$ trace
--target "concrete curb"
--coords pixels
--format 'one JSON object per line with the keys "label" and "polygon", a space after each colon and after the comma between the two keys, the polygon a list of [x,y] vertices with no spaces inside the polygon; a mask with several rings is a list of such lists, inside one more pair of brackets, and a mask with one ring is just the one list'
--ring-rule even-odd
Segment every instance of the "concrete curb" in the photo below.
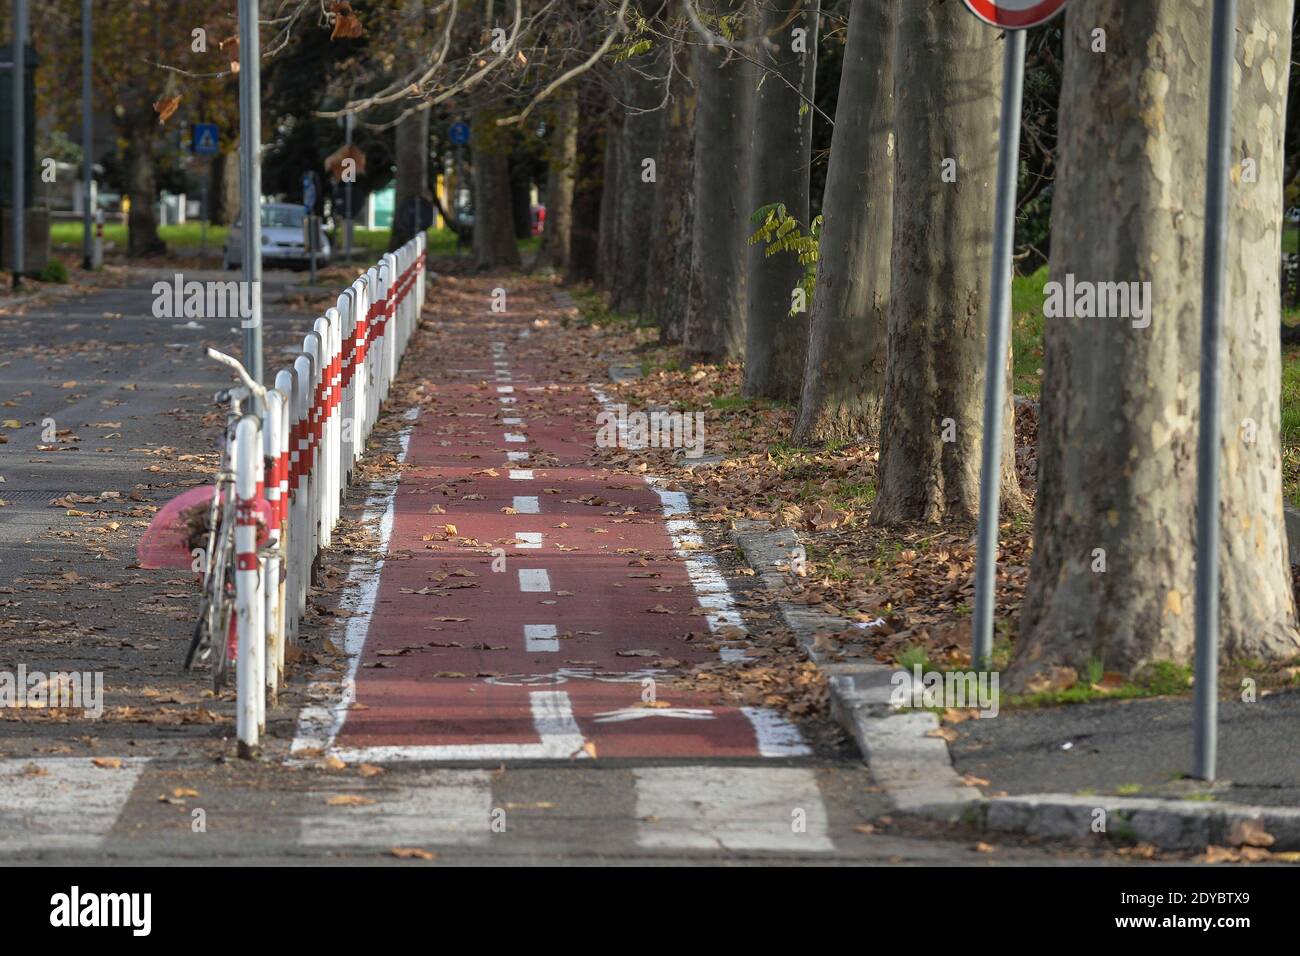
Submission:
{"label": "concrete curb", "polygon": [[[818,631],[840,631],[853,626],[852,622],[805,606],[777,601],[784,620],[807,655],[828,675],[833,718],[855,739],[877,782],[899,812],[920,812],[950,820],[959,819],[970,804],[981,799],[980,791],[965,784],[953,767],[945,740],[932,734],[940,728],[936,715],[926,712],[899,713],[889,704],[894,668],[872,662],[833,662],[815,645]],[[791,529],[769,529],[765,522],[737,522],[730,536],[769,593],[777,593],[785,586],[785,573],[778,567],[788,564],[800,541]]]}
{"label": "concrete curb", "polygon": [[1041,836],[1076,838],[1091,835],[1099,821],[1104,822],[1106,836],[1124,842],[1145,842],[1165,849],[1198,850],[1212,844],[1230,846],[1240,843],[1231,831],[1240,824],[1255,824],[1274,838],[1271,850],[1287,851],[1300,849],[1300,809],[1152,798],[1035,794],[981,801],[966,821],[982,828]]}

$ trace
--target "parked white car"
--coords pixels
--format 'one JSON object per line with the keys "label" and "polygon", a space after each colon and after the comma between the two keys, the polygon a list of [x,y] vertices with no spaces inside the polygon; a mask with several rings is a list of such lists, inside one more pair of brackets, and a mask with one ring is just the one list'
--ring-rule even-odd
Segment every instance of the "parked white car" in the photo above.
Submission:
{"label": "parked white car", "polygon": [[[261,236],[262,258],[264,265],[280,264],[299,269],[309,268],[309,254],[304,247],[304,209],[300,205],[284,203],[270,203],[261,206]],[[241,217],[237,216],[235,223],[229,230],[223,248],[223,267],[229,270],[242,266],[242,238]],[[322,222],[317,259],[318,267],[327,264],[331,254],[331,247]]]}

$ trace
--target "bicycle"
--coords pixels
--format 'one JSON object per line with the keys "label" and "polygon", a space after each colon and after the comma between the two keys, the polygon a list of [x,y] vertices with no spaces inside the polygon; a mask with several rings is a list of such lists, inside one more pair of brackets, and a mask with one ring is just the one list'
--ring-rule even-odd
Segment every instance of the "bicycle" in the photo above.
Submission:
{"label": "bicycle", "polygon": [[220,692],[233,669],[237,654],[237,630],[235,624],[235,554],[236,484],[232,458],[236,426],[243,415],[258,412],[266,403],[266,390],[253,379],[238,360],[213,348],[206,348],[208,357],[235,370],[243,384],[217,393],[213,400],[220,405],[229,403],[230,409],[221,437],[221,459],[207,516],[201,601],[198,620],[184,662],[185,671],[192,670],[197,663],[206,661],[217,651],[212,665],[214,690]]}

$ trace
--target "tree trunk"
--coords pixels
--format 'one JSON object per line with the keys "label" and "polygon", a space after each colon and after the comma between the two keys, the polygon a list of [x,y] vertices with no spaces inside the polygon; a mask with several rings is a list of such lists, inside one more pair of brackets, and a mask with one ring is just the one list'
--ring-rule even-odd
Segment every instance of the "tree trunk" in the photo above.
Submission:
{"label": "tree trunk", "polygon": [[546,215],[538,261],[540,266],[563,272],[569,267],[575,184],[578,168],[578,105],[576,84],[570,83],[557,91],[550,121],[552,126],[548,148],[548,168],[546,198]]}
{"label": "tree trunk", "polygon": [[[1056,282],[1150,282],[1139,318],[1047,318],[1034,551],[1010,682],[1026,687],[1060,667],[1081,671],[1089,661],[1132,675],[1152,661],[1190,662],[1193,658],[1196,470],[1205,187],[1206,117],[1210,43],[1208,4],[1174,0],[1079,0],[1068,18],[1061,112],[1071,120],[1062,126],[1053,212],[1051,274]],[[1243,0],[1239,19],[1226,301],[1223,362],[1220,635],[1223,659],[1280,660],[1300,653],[1284,529],[1280,455],[1279,261],[1284,123],[1291,23],[1289,0]],[[1090,30],[1106,23],[1109,49],[1103,57],[1089,52]],[[1252,163],[1258,182],[1245,177],[1246,162]]]}
{"label": "tree trunk", "polygon": [[[760,30],[776,48],[772,53],[760,53],[759,86],[755,94],[752,158],[753,207],[783,202],[788,215],[809,227],[809,182],[819,16],[820,0],[769,0],[762,8]],[[803,378],[809,325],[806,303],[792,315],[792,295],[806,271],[794,252],[781,252],[769,257],[762,242],[748,248],[746,343],[743,394],[790,401],[797,398]]]}
{"label": "tree trunk", "polygon": [[473,144],[474,230],[474,246],[476,269],[519,268],[521,263],[514,232],[507,145],[504,137],[494,122],[494,114],[476,110],[471,121],[471,140]]}
{"label": "tree trunk", "polygon": [[142,114],[135,124],[128,141],[127,156],[130,205],[128,217],[128,256],[132,258],[166,253],[167,247],[159,235],[155,206],[157,193],[152,150],[157,124],[152,114]]}
{"label": "tree trunk", "polygon": [[[662,122],[660,106],[664,98],[666,44],[656,42],[649,52],[623,63],[621,69],[626,70],[628,111],[624,118],[621,134],[619,179],[620,193],[618,212],[619,271],[612,285],[611,307],[618,311],[640,314],[644,307],[647,277],[647,258],[645,254],[655,195],[659,188],[660,175],[657,167],[660,157],[659,145]],[[648,158],[655,163],[654,176],[649,182],[645,162]]]}
{"label": "tree trunk", "polygon": [[615,106],[610,109],[606,119],[604,142],[602,190],[601,194],[598,245],[598,276],[600,284],[607,289],[611,288],[618,274],[620,254],[618,225],[619,221],[619,205],[621,201],[621,136],[622,112]]}
{"label": "tree trunk", "polygon": [[[750,211],[749,162],[752,74],[743,60],[721,48],[712,51],[701,43],[695,47],[698,94],[694,172],[695,205],[689,302],[684,328],[683,349],[688,361],[719,362],[744,357],[747,244]],[[700,3],[700,9],[713,15],[732,14],[745,6],[743,0],[712,0]]]}
{"label": "tree trunk", "polygon": [[527,159],[518,155],[512,155],[508,160],[511,194],[512,218],[515,238],[519,240],[530,238],[532,234],[531,176]]}
{"label": "tree trunk", "polygon": [[659,327],[661,344],[680,344],[689,299],[691,241],[694,203],[693,180],[694,125],[696,100],[691,68],[694,59],[689,52],[672,51],[677,58],[673,99],[661,113],[658,172],[648,241],[647,274],[653,278],[657,292],[645,298],[645,315]]}
{"label": "tree trunk", "polygon": [[[900,6],[895,51],[896,155],[892,242],[892,275],[885,391],[877,497],[871,521],[879,526],[911,522],[971,521],[978,515],[985,363],[1003,39],[959,4],[942,0],[920,0]],[[1009,388],[1003,411],[1002,499],[1008,511],[1024,508],[1014,469],[1013,403]]]}
{"label": "tree trunk", "polygon": [[592,281],[597,278],[600,258],[599,249],[599,231],[602,218],[602,203],[604,175],[604,119],[602,112],[603,97],[594,81],[580,85],[579,92],[577,173],[574,185],[573,213],[568,268],[566,272],[566,282]]}
{"label": "tree trunk", "polygon": [[844,55],[826,187],[816,286],[812,302],[810,335],[799,409],[791,439],[797,446],[878,435],[883,402],[890,293],[890,258],[894,193],[894,100],[893,49],[897,15],[892,0],[861,0],[852,7]]}
{"label": "tree trunk", "polygon": [[234,150],[219,155],[213,160],[209,190],[211,207],[210,219],[213,224],[227,226],[232,225],[239,209],[239,182],[238,151]]}
{"label": "tree trunk", "polygon": [[394,209],[394,218],[389,241],[389,251],[395,250],[414,237],[417,211],[421,203],[432,201],[428,178],[429,156],[429,110],[419,110],[408,115],[397,125],[395,133],[395,159],[396,163]]}

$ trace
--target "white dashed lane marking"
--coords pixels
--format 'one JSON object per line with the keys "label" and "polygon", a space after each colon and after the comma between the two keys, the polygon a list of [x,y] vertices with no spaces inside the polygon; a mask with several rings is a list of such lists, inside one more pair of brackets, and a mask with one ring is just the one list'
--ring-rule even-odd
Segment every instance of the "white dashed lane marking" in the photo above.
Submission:
{"label": "white dashed lane marking", "polygon": [[516,512],[520,514],[540,514],[539,499],[537,496],[513,496],[513,507]]}
{"label": "white dashed lane marking", "polygon": [[524,626],[525,650],[531,652],[558,652],[559,645],[556,626],[551,624],[529,624]]}
{"label": "white dashed lane marking", "polygon": [[519,569],[518,575],[521,592],[541,593],[550,592],[551,588],[548,572],[544,569]]}
{"label": "white dashed lane marking", "polygon": [[516,540],[516,547],[520,549],[539,549],[543,546],[544,534],[540,532],[517,532],[513,535]]}
{"label": "white dashed lane marking", "polygon": [[531,469],[510,469],[508,477],[512,480],[533,480],[534,474]]}

